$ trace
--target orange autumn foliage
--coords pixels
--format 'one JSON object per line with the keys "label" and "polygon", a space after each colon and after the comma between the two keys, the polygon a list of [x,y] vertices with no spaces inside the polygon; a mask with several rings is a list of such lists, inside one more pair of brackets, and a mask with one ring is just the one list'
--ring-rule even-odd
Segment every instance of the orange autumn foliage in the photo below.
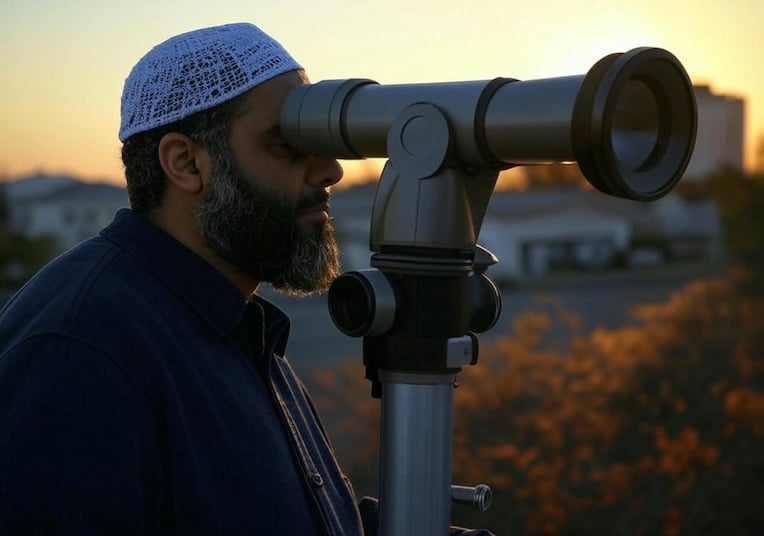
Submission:
{"label": "orange autumn foliage", "polygon": [[[480,515],[455,509],[457,524],[486,527],[498,534],[558,535],[599,534],[764,534],[763,488],[760,480],[764,470],[764,298],[743,292],[734,277],[693,282],[664,303],[637,308],[634,324],[618,329],[579,334],[569,312],[523,315],[514,319],[505,336],[481,348],[479,365],[461,371],[455,401],[454,480],[459,483],[489,483],[494,489],[494,508]],[[329,414],[341,461],[363,492],[374,493],[379,402],[370,398],[360,363],[352,363],[338,373],[320,373],[313,382],[321,412]],[[544,347],[545,335],[558,328],[573,334],[567,349],[557,350]]]}

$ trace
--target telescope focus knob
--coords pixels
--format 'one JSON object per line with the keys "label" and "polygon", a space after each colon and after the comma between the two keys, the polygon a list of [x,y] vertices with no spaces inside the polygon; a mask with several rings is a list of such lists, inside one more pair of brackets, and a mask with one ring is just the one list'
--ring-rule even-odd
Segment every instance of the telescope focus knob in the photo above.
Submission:
{"label": "telescope focus knob", "polygon": [[484,484],[479,484],[474,487],[452,485],[451,490],[452,502],[469,505],[481,512],[487,511],[492,506],[492,491],[490,487]]}

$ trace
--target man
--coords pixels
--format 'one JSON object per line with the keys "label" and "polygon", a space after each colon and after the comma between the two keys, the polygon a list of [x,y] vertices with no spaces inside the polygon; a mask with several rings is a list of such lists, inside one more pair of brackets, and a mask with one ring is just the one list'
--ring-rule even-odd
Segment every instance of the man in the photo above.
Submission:
{"label": "man", "polygon": [[254,294],[263,280],[289,292],[308,294],[325,289],[338,270],[337,251],[328,217],[328,189],[343,175],[336,160],[313,158],[293,152],[280,137],[278,119],[281,102],[292,87],[306,81],[299,66],[280,45],[252,25],[236,24],[186,33],[157,46],[136,64],[124,86],[120,132],[131,210],[122,211],[101,234],[50,263],[3,309],[0,323],[0,533],[135,534],[325,534],[360,534],[361,528],[353,494],[339,470],[302,388],[283,358],[289,322],[280,311]]}
{"label": "man", "polygon": [[122,210],[102,233],[52,261],[0,311],[0,534],[211,535],[359,535],[364,533],[354,494],[340,470],[304,389],[283,357],[289,328],[286,316],[255,293],[263,281],[290,293],[304,295],[325,290],[338,271],[338,256],[328,213],[329,188],[343,177],[338,161],[299,154],[286,145],[279,132],[279,110],[290,89],[307,81],[299,64],[275,41],[253,25],[233,24],[183,33],[155,47],[136,64],[123,86],[120,138],[131,210]]}

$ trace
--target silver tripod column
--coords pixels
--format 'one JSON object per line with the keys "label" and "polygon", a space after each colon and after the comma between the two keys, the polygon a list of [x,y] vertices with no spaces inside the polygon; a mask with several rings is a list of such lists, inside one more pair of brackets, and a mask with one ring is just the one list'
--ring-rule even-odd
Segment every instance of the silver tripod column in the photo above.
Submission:
{"label": "silver tripod column", "polygon": [[455,374],[429,374],[392,372],[380,370],[382,385],[380,478],[380,536],[448,536],[451,514],[451,474],[453,427],[453,397]]}

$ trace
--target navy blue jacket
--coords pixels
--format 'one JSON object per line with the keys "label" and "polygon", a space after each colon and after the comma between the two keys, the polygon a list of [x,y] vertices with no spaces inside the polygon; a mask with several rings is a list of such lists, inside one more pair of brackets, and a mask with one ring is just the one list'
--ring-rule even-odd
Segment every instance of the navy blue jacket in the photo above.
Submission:
{"label": "navy blue jacket", "polygon": [[289,329],[288,318],[273,305],[256,297],[246,301],[238,289],[207,263],[138,214],[123,209],[103,232],[53,261],[36,276],[0,311],[0,534],[217,535],[357,535],[363,532],[352,490],[341,473],[307,395],[283,357]]}

